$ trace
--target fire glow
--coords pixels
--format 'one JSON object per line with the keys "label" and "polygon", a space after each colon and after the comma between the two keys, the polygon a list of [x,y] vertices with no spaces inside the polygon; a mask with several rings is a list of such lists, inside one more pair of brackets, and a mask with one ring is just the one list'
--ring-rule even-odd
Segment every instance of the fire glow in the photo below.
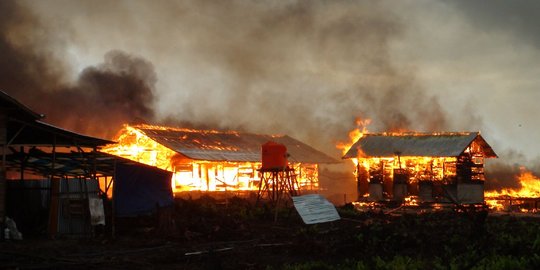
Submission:
{"label": "fire glow", "polygon": [[484,158],[497,158],[496,154],[478,132],[438,132],[432,133],[398,132],[370,133],[364,127],[356,129],[349,133],[351,141],[347,143],[339,143],[336,147],[345,150],[344,157],[352,160],[356,166],[355,175],[357,180],[358,198],[357,207],[372,208],[372,202],[396,201],[405,206],[414,206],[423,203],[437,204],[442,203],[453,203],[475,205],[487,205],[490,209],[498,211],[536,211],[540,202],[540,179],[531,172],[521,167],[521,174],[514,176],[520,184],[520,188],[508,188],[497,191],[484,191],[485,178],[484,169]]}
{"label": "fire glow", "polygon": [[[512,189],[503,189],[499,191],[485,191],[486,203],[491,209],[501,211],[510,211],[512,207],[512,201],[517,202],[536,198],[540,198],[540,178],[536,177],[533,173],[527,170],[523,167],[520,167],[521,171],[519,175],[515,176],[521,186],[520,188]],[[525,211],[527,210],[521,209],[519,211]]]}
{"label": "fire glow", "polygon": [[[258,170],[262,167],[260,161],[236,161],[223,159],[218,161],[209,159],[207,160],[193,159],[184,154],[174,150],[174,145],[190,145],[185,153],[192,151],[218,154],[222,153],[239,153],[238,145],[213,139],[212,135],[226,134],[230,138],[239,138],[244,135],[233,131],[198,130],[149,125],[125,125],[115,140],[119,143],[105,147],[101,151],[173,172],[172,187],[175,193],[187,191],[258,191],[262,176]],[[300,163],[289,163],[289,167],[294,168],[298,190],[318,190],[318,164]],[[162,137],[159,142],[148,135],[153,132],[159,137],[158,131],[169,132],[168,134],[182,134],[176,137]],[[255,158],[260,159],[260,149],[256,149]]]}
{"label": "fire glow", "polygon": [[[371,119],[365,119],[357,118],[355,122],[357,127],[348,133],[349,141],[347,142],[338,142],[336,146],[336,148],[342,150],[342,154],[345,155],[352,145],[361,138],[362,138],[364,134],[368,132],[367,127],[371,122]],[[352,158],[352,160],[356,167],[358,163],[358,158]]]}
{"label": "fire glow", "polygon": [[396,132],[370,133],[363,127],[357,129],[350,133],[351,143],[339,143],[337,147],[346,150],[343,158],[352,160],[355,165],[355,174],[357,181],[358,200],[379,202],[388,200],[399,202],[403,205],[417,205],[421,203],[430,203],[449,202],[471,204],[479,204],[484,202],[484,159],[498,157],[492,149],[478,132],[440,132],[428,133],[400,131]]}

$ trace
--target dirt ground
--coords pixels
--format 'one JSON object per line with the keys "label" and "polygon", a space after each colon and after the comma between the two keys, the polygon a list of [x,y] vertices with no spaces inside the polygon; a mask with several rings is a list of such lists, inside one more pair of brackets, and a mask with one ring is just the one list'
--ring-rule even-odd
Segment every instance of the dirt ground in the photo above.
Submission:
{"label": "dirt ground", "polygon": [[493,215],[486,212],[434,211],[412,213],[400,211],[380,211],[358,212],[350,205],[338,208],[342,220],[323,224],[305,225],[293,207],[283,207],[277,213],[270,207],[236,198],[221,203],[210,198],[202,198],[197,200],[177,200],[173,210],[160,219],[155,216],[118,220],[115,237],[111,237],[110,232],[91,238],[80,239],[68,238],[51,239],[40,238],[0,242],[0,269],[400,269],[540,269],[540,219],[532,217],[518,217],[510,215]]}

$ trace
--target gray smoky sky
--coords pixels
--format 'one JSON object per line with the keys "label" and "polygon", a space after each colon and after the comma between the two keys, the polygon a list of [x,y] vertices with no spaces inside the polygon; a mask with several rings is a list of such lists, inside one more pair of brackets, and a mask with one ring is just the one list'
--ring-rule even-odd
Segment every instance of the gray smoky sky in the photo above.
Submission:
{"label": "gray smoky sky", "polygon": [[[479,130],[501,157],[524,156],[525,162],[537,161],[539,154],[540,81],[538,19],[538,4],[534,1],[226,1],[72,1],[62,0],[5,2],[2,6],[11,8],[0,21],[3,36],[0,44],[9,50],[11,62],[3,61],[1,65],[17,63],[24,74],[19,79],[3,82],[0,87],[38,111],[47,114],[55,124],[100,136],[110,136],[121,122],[140,121],[242,130],[253,132],[289,134],[339,159],[340,153],[335,147],[336,142],[346,140],[358,117],[372,119],[369,131],[406,130],[431,131]],[[85,110],[72,109],[81,116],[66,123],[65,116],[55,111],[65,93],[72,95],[69,104],[81,107],[77,100],[82,101]],[[23,93],[19,81],[34,82]],[[96,130],[97,119],[111,119],[115,121],[102,121]],[[85,116],[91,110],[91,119]]]}

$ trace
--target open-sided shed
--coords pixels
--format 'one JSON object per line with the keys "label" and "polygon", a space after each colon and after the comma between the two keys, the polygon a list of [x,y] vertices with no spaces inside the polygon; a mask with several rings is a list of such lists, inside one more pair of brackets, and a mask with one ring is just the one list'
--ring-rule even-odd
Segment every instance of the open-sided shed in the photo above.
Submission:
{"label": "open-sided shed", "polygon": [[[92,225],[103,224],[103,219],[97,216],[104,213],[96,213],[91,206],[101,204],[107,193],[111,194],[110,189],[113,179],[123,178],[119,190],[133,190],[134,183],[128,180],[137,178],[128,174],[117,175],[117,167],[129,171],[137,170],[138,174],[151,174],[162,175],[168,184],[170,179],[166,172],[129,160],[97,151],[101,147],[115,142],[69,131],[41,121],[45,116],[34,112],[4,92],[0,91],[0,144],[2,152],[2,164],[0,172],[0,225],[3,225],[7,215],[14,219],[24,231],[36,233],[45,227],[50,235],[63,234],[88,234],[92,232]],[[137,181],[147,186],[137,186],[136,190],[157,190],[161,197],[157,200],[144,201],[138,209],[123,208],[123,214],[133,213],[160,205],[165,201],[172,203],[172,193],[169,185],[159,185],[159,180],[150,182],[143,180]],[[152,196],[143,196],[136,192],[124,192],[121,196],[123,201],[133,201],[136,196],[139,202]]]}

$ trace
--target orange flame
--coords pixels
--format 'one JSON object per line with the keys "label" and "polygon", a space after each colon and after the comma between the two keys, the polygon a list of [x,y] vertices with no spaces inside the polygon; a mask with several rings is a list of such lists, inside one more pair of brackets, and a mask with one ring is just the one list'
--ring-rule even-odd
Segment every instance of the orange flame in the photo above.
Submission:
{"label": "orange flame", "polygon": [[537,177],[531,172],[522,167],[521,169],[521,173],[516,177],[522,187],[518,189],[504,189],[500,191],[487,191],[485,194],[486,197],[490,197],[507,196],[525,198],[533,198],[540,197],[540,178]]}
{"label": "orange flame", "polygon": [[[367,126],[371,123],[371,119],[366,119],[356,118],[355,122],[356,126],[356,128],[350,131],[348,135],[349,137],[349,141],[347,142],[338,142],[335,147],[341,150],[342,150],[342,154],[345,155],[350,148],[361,138],[362,138],[364,134],[368,132],[367,130]],[[355,166],[358,164],[358,159],[353,157],[352,161],[354,162]]]}
{"label": "orange flame", "polygon": [[[233,131],[199,130],[150,125],[125,125],[114,140],[119,143],[105,146],[101,151],[173,172],[173,177],[171,184],[174,192],[199,190],[203,191],[250,190],[259,190],[258,186],[261,180],[261,176],[257,170],[261,166],[260,162],[238,162],[198,160],[193,160],[155,141],[145,133],[144,129],[157,130],[182,131],[186,134],[174,139],[194,145],[199,149],[229,151],[238,151],[234,146],[228,146],[219,141],[204,142],[195,136],[191,136],[191,133],[203,134],[216,133],[225,133],[240,136],[239,132]],[[303,164],[295,163],[290,165],[295,171],[298,189],[305,190],[318,189],[318,164]]]}
{"label": "orange flame", "polygon": [[503,210],[506,208],[504,204],[502,199],[509,198],[517,199],[522,198],[536,198],[540,197],[540,179],[536,176],[530,171],[523,167],[520,167],[521,171],[519,175],[515,176],[519,182],[521,186],[520,188],[512,189],[504,189],[500,191],[485,191],[486,203],[491,209],[498,210]]}

